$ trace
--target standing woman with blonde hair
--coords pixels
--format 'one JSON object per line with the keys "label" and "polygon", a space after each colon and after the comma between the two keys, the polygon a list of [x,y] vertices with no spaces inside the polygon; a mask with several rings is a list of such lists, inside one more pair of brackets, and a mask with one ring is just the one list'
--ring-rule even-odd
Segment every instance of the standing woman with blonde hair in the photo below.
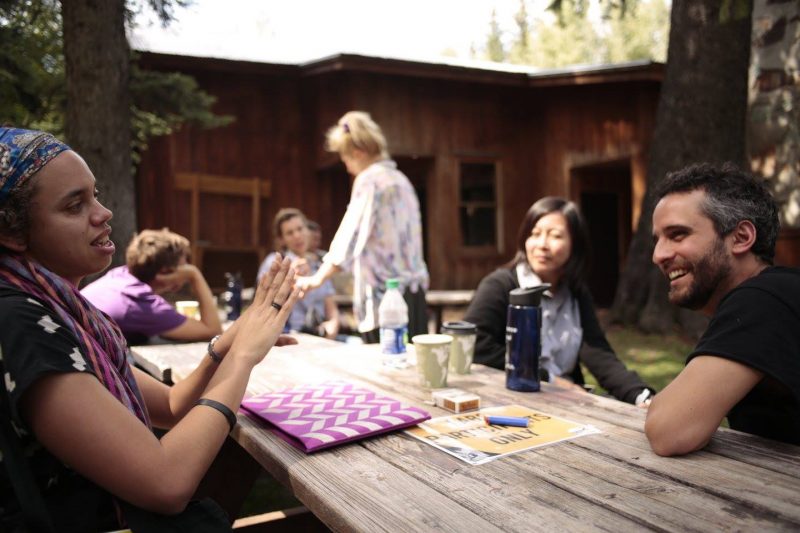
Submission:
{"label": "standing woman with blonde hair", "polygon": [[327,133],[326,150],[338,153],[348,172],[354,179],[350,202],[321,267],[314,275],[298,279],[298,285],[305,290],[312,290],[320,286],[335,273],[345,269],[352,270],[354,277],[354,312],[359,324],[358,329],[365,342],[378,342],[378,307],[385,290],[385,281],[391,278],[398,279],[409,310],[409,336],[427,332],[427,310],[424,296],[430,279],[424,259],[420,208],[418,199],[411,183],[390,158],[386,140],[381,129],[365,111],[349,111]]}

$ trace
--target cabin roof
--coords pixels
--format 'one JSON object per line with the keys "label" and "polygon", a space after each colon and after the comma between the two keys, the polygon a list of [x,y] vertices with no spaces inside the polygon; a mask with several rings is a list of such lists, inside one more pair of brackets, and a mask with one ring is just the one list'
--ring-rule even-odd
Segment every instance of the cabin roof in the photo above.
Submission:
{"label": "cabin roof", "polygon": [[271,63],[253,61],[148,52],[139,52],[144,63],[157,68],[201,69],[221,72],[310,77],[333,72],[361,72],[503,85],[544,87],[637,81],[659,81],[663,80],[664,64],[647,60],[612,64],[578,65],[555,69],[541,69],[529,66],[442,57],[435,61],[411,60],[346,53],[337,54],[299,64]]}

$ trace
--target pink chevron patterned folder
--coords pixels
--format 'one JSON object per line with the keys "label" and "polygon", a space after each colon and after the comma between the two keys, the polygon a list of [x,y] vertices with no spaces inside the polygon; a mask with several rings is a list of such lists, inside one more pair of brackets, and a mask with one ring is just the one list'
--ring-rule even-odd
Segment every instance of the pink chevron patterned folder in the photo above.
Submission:
{"label": "pink chevron patterned folder", "polygon": [[424,410],[343,381],[330,381],[319,384],[302,386],[287,390],[255,396],[243,401],[242,407],[277,427],[279,435],[293,445],[308,453],[371,436],[415,425],[430,418],[430,414]]}

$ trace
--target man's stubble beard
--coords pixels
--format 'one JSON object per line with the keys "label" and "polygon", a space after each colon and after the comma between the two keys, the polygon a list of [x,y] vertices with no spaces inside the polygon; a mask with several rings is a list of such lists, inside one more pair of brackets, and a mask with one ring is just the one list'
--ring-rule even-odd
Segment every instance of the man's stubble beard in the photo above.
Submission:
{"label": "man's stubble beard", "polygon": [[724,241],[717,236],[713,248],[697,261],[692,267],[691,271],[693,280],[686,294],[681,297],[670,295],[670,301],[678,306],[694,310],[702,309],[708,302],[716,290],[729,275],[731,271],[731,266],[726,255]]}

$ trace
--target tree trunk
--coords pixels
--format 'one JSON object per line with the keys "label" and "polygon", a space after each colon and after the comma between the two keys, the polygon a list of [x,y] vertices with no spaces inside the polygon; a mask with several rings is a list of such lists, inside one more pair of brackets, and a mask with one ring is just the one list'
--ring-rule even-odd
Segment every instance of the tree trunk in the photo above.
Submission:
{"label": "tree trunk", "polygon": [[[647,187],[649,192],[669,172],[697,162],[719,163],[731,160],[743,166],[746,160],[745,137],[747,102],[747,78],[749,65],[752,5],[750,0],[741,0],[747,2],[746,16],[737,18],[720,16],[720,0],[673,0],[667,65],[656,116],[656,124],[647,171]],[[652,212],[655,204],[648,193],[643,203],[639,223],[631,244],[624,273],[618,287],[611,313],[614,321],[637,326],[645,331],[662,333],[670,331],[678,324],[694,333],[703,321],[697,313],[679,310],[667,302],[667,280],[652,263]]]}
{"label": "tree trunk", "polygon": [[135,188],[131,157],[129,74],[130,53],[125,30],[125,0],[62,0],[64,53],[66,70],[67,108],[65,129],[68,142],[86,161],[97,179],[102,201],[114,213],[112,238],[116,246],[114,265],[124,263],[124,250],[136,228]]}

